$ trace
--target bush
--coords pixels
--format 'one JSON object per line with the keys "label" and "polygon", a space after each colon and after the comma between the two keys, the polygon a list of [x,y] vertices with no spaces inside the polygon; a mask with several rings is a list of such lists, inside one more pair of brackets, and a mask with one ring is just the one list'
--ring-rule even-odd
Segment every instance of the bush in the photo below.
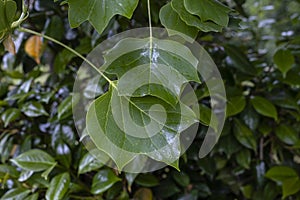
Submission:
{"label": "bush", "polygon": [[[300,150],[299,132],[300,128],[300,70],[299,63],[300,39],[297,34],[300,30],[299,0],[265,0],[261,1],[249,0],[226,0],[220,4],[213,0],[189,1],[200,13],[189,14],[183,21],[179,8],[182,1],[172,0],[171,2],[155,0],[151,1],[152,26],[171,28],[195,38],[209,53],[219,68],[226,87],[227,103],[226,122],[219,141],[207,157],[200,159],[198,153],[208,126],[200,125],[197,135],[191,146],[179,161],[179,171],[169,166],[151,173],[138,174],[122,172],[107,167],[92,156],[86,149],[77,133],[72,115],[73,86],[77,72],[82,62],[81,58],[54,42],[29,33],[11,23],[21,15],[22,2],[17,0],[17,7],[9,0],[0,0],[0,36],[4,46],[0,47],[1,62],[0,75],[0,159],[0,193],[1,199],[127,199],[219,199],[262,199],[266,200],[283,199],[300,199]],[[29,16],[23,21],[21,26],[43,33],[71,47],[84,56],[100,43],[115,34],[130,29],[148,26],[147,4],[145,0],[109,1],[107,15],[103,15],[103,6],[94,6],[99,16],[88,16],[87,12],[93,10],[87,6],[92,0],[81,2],[70,0],[66,1],[36,0],[25,2],[29,10]],[[206,88],[195,84],[195,90],[203,112],[210,110]],[[117,2],[129,4],[122,5],[123,11],[113,11],[118,8]],[[15,42],[16,54],[12,55]],[[201,8],[208,10],[207,16]],[[3,9],[9,6],[9,12]],[[16,9],[16,18],[12,13]],[[197,23],[193,25],[193,18]]]}

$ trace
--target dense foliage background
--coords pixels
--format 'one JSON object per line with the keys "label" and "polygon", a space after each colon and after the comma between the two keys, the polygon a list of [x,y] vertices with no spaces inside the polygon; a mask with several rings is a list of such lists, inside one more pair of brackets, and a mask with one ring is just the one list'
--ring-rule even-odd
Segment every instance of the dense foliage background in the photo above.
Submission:
{"label": "dense foliage background", "polygon": [[[76,73],[82,60],[67,50],[52,42],[15,30],[12,36],[16,45],[16,55],[4,51],[4,46],[0,46],[1,65],[0,78],[0,195],[4,200],[61,199],[178,199],[182,200],[199,199],[240,199],[271,200],[284,198],[289,199],[300,199],[300,142],[299,138],[300,126],[300,68],[299,64],[300,48],[300,0],[223,0],[222,3],[233,9],[230,13],[229,25],[220,32],[206,32],[196,29],[197,40],[210,54],[220,70],[226,86],[228,101],[227,119],[221,138],[209,156],[199,160],[198,153],[206,127],[201,125],[196,139],[180,160],[180,172],[168,166],[154,173],[138,174],[119,173],[104,166],[87,153],[76,132],[72,116],[71,95]],[[75,1],[32,0],[28,2],[30,15],[22,25],[50,36],[68,45],[84,55],[88,54],[98,43],[117,33],[134,28],[148,26],[147,5],[145,0],[140,0],[131,19],[120,15],[114,16],[103,32],[86,21],[77,28],[70,28],[68,16],[69,5],[74,7]],[[153,26],[160,27],[167,24],[165,16],[159,16],[160,9],[169,2],[160,0],[151,0]],[[198,87],[199,101],[206,101],[207,97],[203,88]],[[18,16],[21,12],[21,1],[16,1],[18,5]],[[211,8],[211,12],[218,13],[217,8]],[[193,35],[194,30],[184,29],[189,32]]]}

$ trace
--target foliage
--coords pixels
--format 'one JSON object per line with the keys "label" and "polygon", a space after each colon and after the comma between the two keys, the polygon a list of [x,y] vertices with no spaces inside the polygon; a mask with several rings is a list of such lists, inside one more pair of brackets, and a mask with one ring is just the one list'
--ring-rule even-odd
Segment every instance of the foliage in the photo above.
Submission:
{"label": "foliage", "polygon": [[[300,153],[299,126],[300,114],[300,69],[299,64],[300,38],[296,35],[300,30],[299,0],[277,0],[273,1],[237,0],[220,1],[208,0],[199,1],[193,0],[151,1],[153,26],[162,26],[184,32],[198,41],[210,54],[220,70],[226,86],[228,108],[225,127],[218,143],[209,156],[201,159],[197,155],[207,127],[200,124],[197,136],[190,148],[180,159],[179,166],[180,172],[169,166],[152,173],[142,174],[120,173],[103,165],[90,155],[80,141],[74,126],[71,104],[72,89],[76,73],[83,60],[53,42],[36,38],[32,39],[31,35],[11,29],[13,21],[18,19],[21,14],[21,1],[16,1],[18,8],[16,16],[2,8],[7,5],[15,7],[12,0],[0,0],[0,39],[5,40],[13,33],[17,54],[13,55],[4,51],[4,46],[0,47],[1,62],[0,75],[0,173],[0,199],[153,199],[250,199],[300,199]],[[30,15],[22,25],[46,34],[70,46],[83,55],[88,54],[97,44],[116,33],[138,27],[148,26],[147,4],[146,0],[134,1],[70,1],[35,0],[30,2],[29,9]],[[210,113],[208,92],[203,85],[195,84],[195,88],[200,104],[202,122],[209,121],[204,117]],[[108,87],[103,87],[103,93],[108,91]],[[113,92],[109,90],[102,98]],[[36,46],[33,50],[25,46]]]}

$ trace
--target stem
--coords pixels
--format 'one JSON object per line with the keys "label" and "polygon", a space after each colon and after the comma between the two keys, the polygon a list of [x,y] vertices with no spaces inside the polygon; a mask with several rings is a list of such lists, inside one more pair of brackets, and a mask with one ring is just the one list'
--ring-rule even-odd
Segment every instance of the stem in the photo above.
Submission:
{"label": "stem", "polygon": [[37,32],[26,28],[20,27],[18,30],[22,32],[24,32],[36,35],[42,37],[55,43],[63,47],[71,52],[82,59],[83,60],[95,70],[102,76],[115,88],[116,88],[116,85],[99,69],[90,61],[80,54],[80,53],[68,46],[53,38],[43,34]]}
{"label": "stem", "polygon": [[150,64],[152,60],[152,53],[153,45],[153,41],[151,40],[153,40],[152,36],[153,38],[152,28],[152,24],[151,13],[151,9],[150,0],[147,0],[148,13],[149,27],[150,31],[149,29],[150,33],[150,56],[149,54],[150,58]]}
{"label": "stem", "polygon": [[23,0],[22,3],[22,11],[21,15],[17,21],[16,21],[11,24],[11,29],[13,29],[19,27],[24,20],[26,20],[26,19],[28,16],[29,15],[28,10],[29,7],[28,2],[24,2],[27,0]]}

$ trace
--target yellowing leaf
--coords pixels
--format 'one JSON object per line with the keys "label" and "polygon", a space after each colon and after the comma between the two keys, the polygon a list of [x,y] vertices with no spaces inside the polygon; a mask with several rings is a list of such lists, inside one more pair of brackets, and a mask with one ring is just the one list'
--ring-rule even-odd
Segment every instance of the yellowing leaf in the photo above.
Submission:
{"label": "yellowing leaf", "polygon": [[15,45],[12,39],[11,35],[9,35],[3,42],[3,44],[5,48],[5,50],[9,52],[14,55],[16,54],[15,47]]}
{"label": "yellowing leaf", "polygon": [[42,53],[42,41],[41,37],[37,36],[32,36],[26,41],[25,46],[25,52],[30,56],[39,64],[40,64],[40,57]]}

